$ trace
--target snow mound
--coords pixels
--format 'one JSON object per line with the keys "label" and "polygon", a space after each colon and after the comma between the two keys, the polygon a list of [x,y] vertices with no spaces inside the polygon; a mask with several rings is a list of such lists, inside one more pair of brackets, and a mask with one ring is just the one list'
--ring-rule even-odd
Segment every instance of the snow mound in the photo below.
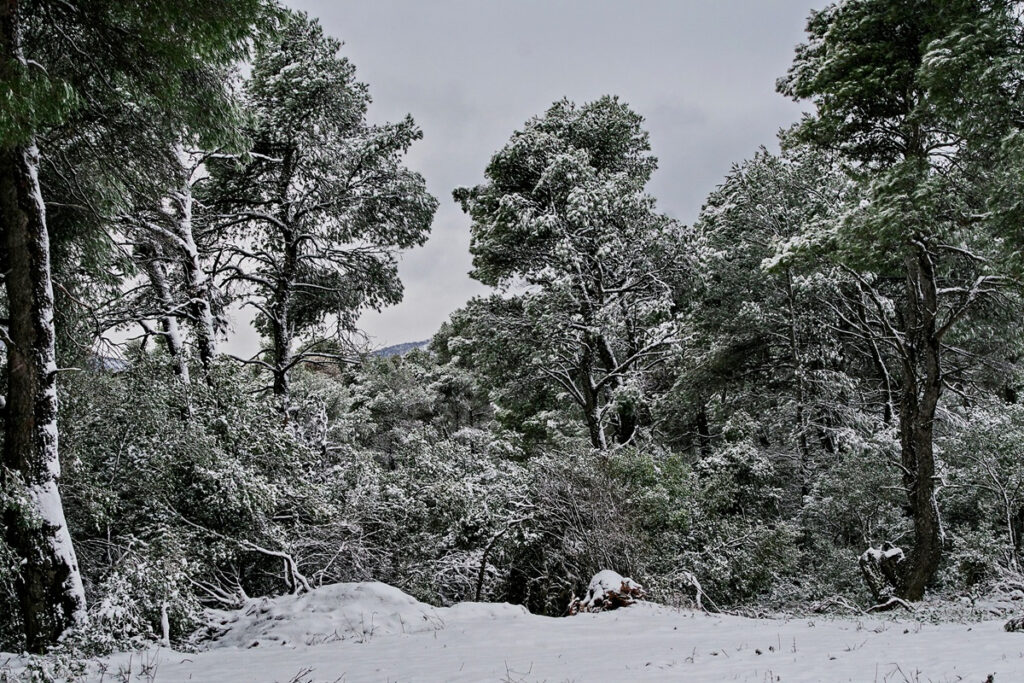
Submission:
{"label": "snow mound", "polygon": [[255,599],[240,611],[213,611],[209,646],[213,648],[234,647],[255,647],[269,644],[293,647],[306,646],[341,640],[364,642],[376,636],[414,633],[442,629],[445,623],[438,610],[415,599],[397,588],[377,582],[327,584],[304,594]]}
{"label": "snow mound", "polygon": [[631,579],[611,570],[602,570],[593,576],[589,584],[588,589],[582,601],[576,598],[570,603],[569,612],[572,615],[582,612],[598,612],[631,605],[637,600],[641,599],[645,596],[643,587]]}

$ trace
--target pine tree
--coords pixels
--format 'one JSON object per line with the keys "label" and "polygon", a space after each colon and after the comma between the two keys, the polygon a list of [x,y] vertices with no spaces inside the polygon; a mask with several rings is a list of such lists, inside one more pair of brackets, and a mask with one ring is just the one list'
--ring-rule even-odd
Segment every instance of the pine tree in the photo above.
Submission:
{"label": "pine tree", "polygon": [[[997,54],[1011,61],[1018,80],[1021,68],[1011,14],[1013,2],[939,2],[932,0],[844,0],[810,16],[807,28],[810,42],[799,47],[788,76],[779,80],[779,91],[797,99],[811,99],[817,112],[805,118],[797,133],[804,141],[837,151],[862,186],[863,198],[831,227],[810,238],[857,275],[872,316],[868,327],[892,364],[899,424],[902,478],[914,527],[914,543],[897,590],[906,599],[920,600],[940,563],[943,542],[936,490],[935,423],[946,380],[951,335],[963,321],[978,313],[980,303],[1007,284],[993,237],[993,187],[976,163],[1000,148],[1008,119],[986,115],[1011,103],[1013,96],[1003,79],[977,78]],[[950,83],[963,83],[988,85],[984,99],[951,96]],[[971,47],[962,56],[950,58],[953,44]],[[979,128],[976,123],[986,119],[1003,127]],[[887,303],[890,288],[896,297],[895,309]]]}
{"label": "pine tree", "polygon": [[556,103],[543,115],[530,120],[489,162],[484,185],[456,190],[455,197],[472,219],[473,278],[509,291],[521,282],[527,289],[490,309],[506,318],[501,324],[523,347],[530,368],[563,393],[581,412],[594,449],[631,441],[645,410],[645,384],[650,373],[666,362],[679,339],[674,310],[674,294],[687,271],[686,230],[675,221],[655,211],[653,198],[643,191],[656,166],[640,116],[616,98],[608,97],[580,106],[564,100]]}
{"label": "pine tree", "polygon": [[[398,303],[403,292],[397,271],[396,251],[425,242],[437,203],[426,191],[423,178],[402,165],[402,157],[421,133],[409,116],[396,124],[372,125],[365,120],[370,99],[366,86],[355,79],[355,67],[339,54],[340,42],[324,35],[321,25],[301,13],[289,14],[279,36],[258,49],[250,78],[245,85],[245,100],[252,117],[252,147],[246,159],[210,165],[216,181],[208,199],[220,210],[223,228],[233,233],[232,259],[225,282],[245,286],[247,304],[257,309],[256,327],[270,340],[269,349],[248,361],[272,373],[274,394],[287,396],[289,371],[304,360],[327,357],[325,328],[331,324],[340,335],[353,330],[360,310]],[[302,349],[295,349],[298,340],[306,341]]]}

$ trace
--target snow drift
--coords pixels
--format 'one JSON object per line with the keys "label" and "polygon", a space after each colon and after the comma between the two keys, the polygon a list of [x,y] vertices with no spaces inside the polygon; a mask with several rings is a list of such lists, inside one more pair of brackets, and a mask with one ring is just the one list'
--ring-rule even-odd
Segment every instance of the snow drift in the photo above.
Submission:
{"label": "snow drift", "polygon": [[209,648],[237,647],[244,648],[272,645],[300,647],[341,640],[364,642],[374,637],[434,631],[445,627],[446,619],[454,615],[460,618],[507,618],[527,614],[522,607],[503,604],[465,603],[451,608],[435,608],[419,601],[397,588],[378,582],[328,584],[304,594],[254,599],[239,611],[212,611],[211,627],[201,638]]}

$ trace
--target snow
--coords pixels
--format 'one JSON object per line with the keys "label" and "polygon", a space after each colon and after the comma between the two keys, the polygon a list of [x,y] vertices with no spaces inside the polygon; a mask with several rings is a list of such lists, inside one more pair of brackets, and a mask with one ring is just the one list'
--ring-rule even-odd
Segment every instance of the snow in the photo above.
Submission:
{"label": "snow", "polygon": [[26,487],[26,495],[30,502],[28,507],[50,531],[49,540],[55,558],[65,567],[69,569],[62,586],[65,595],[73,598],[76,608],[70,620],[77,625],[87,622],[84,587],[79,569],[76,555],[66,521],[56,480],[50,478]]}
{"label": "snow", "polygon": [[366,640],[376,636],[431,631],[443,628],[444,622],[437,609],[416,600],[398,589],[381,582],[335,584],[321,587],[308,593],[252,600],[249,605],[236,612],[214,612],[215,637],[210,645],[215,648],[278,645],[294,647],[344,639]]}
{"label": "snow", "polygon": [[897,559],[897,561],[902,561],[906,558],[904,552],[900,547],[891,546],[878,549],[870,547],[863,553],[862,558],[879,562],[884,559]]}
{"label": "snow", "polygon": [[745,681],[761,683],[768,681],[984,681],[990,673],[995,681],[1024,680],[1024,635],[1004,632],[1001,622],[932,624],[889,615],[856,619],[757,619],[672,609],[643,602],[610,612],[562,618],[538,617],[512,605],[467,603],[448,608],[432,608],[385,584],[365,583],[325,586],[303,595],[256,601],[235,615],[222,614],[228,631],[205,652],[185,654],[157,646],[145,653],[119,654],[105,662],[108,672],[155,667],[157,682],[170,683],[189,681],[403,681]]}
{"label": "snow", "polygon": [[642,591],[642,587],[630,578],[625,577],[611,570],[602,570],[593,576],[589,584],[588,589],[582,603],[584,607],[604,606],[605,601],[611,598],[616,597],[628,590]]}
{"label": "snow", "polygon": [[624,577],[617,573],[611,570],[603,570],[594,575],[588,587],[588,598],[592,597],[596,599],[603,596],[609,592],[618,592],[624,585],[630,588],[641,588],[632,579]]}

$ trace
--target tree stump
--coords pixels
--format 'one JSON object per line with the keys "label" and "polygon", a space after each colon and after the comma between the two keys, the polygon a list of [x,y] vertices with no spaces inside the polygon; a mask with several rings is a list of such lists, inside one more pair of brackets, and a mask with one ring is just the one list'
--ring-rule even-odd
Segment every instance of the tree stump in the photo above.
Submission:
{"label": "tree stump", "polygon": [[880,548],[869,547],[859,558],[859,565],[865,581],[876,603],[869,611],[879,611],[899,606],[909,607],[906,602],[898,597],[902,584],[902,565],[906,559],[902,549],[886,541]]}

